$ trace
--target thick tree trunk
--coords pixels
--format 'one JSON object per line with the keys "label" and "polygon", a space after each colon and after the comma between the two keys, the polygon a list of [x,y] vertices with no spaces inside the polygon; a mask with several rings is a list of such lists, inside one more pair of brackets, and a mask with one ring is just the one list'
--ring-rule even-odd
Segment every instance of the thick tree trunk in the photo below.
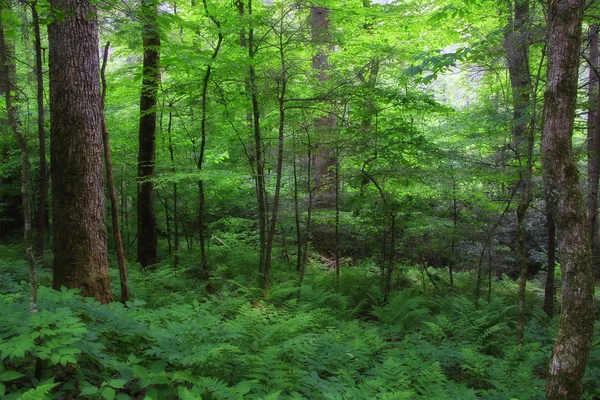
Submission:
{"label": "thick tree trunk", "polygon": [[[336,124],[336,117],[332,112],[316,119],[314,123],[315,134],[319,142],[314,153],[314,169],[315,206],[332,207],[335,195],[333,169],[336,164],[335,152],[331,145],[332,138]],[[328,52],[331,48],[332,36],[329,22],[330,9],[325,7],[311,6],[311,31],[312,41],[315,48],[312,60],[312,65],[315,76],[322,88],[328,87],[330,79],[329,73],[330,67],[329,63]]]}
{"label": "thick tree trunk", "polygon": [[54,241],[53,288],[59,289],[63,286],[80,288],[83,295],[93,297],[104,303],[112,301],[108,268],[105,219],[104,180],[102,153],[102,116],[100,98],[98,35],[96,9],[89,0],[52,0],[52,9],[64,10],[64,19],[56,19],[48,26],[51,127],[51,149]]}
{"label": "thick tree trunk", "polygon": [[45,224],[46,220],[47,177],[46,154],[45,119],[44,100],[44,89],[43,66],[39,18],[36,7],[37,1],[31,4],[35,41],[36,82],[37,109],[38,114],[37,119],[39,147],[39,158],[38,199],[38,207],[36,219],[36,242],[35,255],[43,261]]}
{"label": "thick tree trunk", "polygon": [[550,363],[546,389],[547,400],[579,399],[582,393],[582,381],[589,355],[593,333],[594,316],[593,295],[594,290],[591,266],[590,240],[584,197],[578,182],[578,172],[572,149],[572,135],[574,124],[578,78],[579,48],[584,1],[580,0],[557,0],[550,3],[548,45],[549,52],[547,86],[545,94],[544,119],[542,142],[542,156],[544,175],[553,216],[556,223],[562,278],[562,312],[556,342]]}
{"label": "thick tree trunk", "polygon": [[144,49],[143,72],[140,105],[138,171],[137,227],[138,229],[137,258],[143,268],[157,263],[157,243],[156,220],[154,209],[154,184],[152,180],[154,176],[156,156],[155,152],[156,124],[156,111],[158,91],[161,78],[160,71],[160,38],[157,20],[158,4],[157,0],[142,0],[141,7],[141,17],[143,25],[143,45]]}
{"label": "thick tree trunk", "polygon": [[101,97],[102,121],[102,134],[106,172],[107,184],[111,206],[111,213],[113,233],[118,261],[121,293],[121,302],[126,303],[130,298],[127,276],[127,270],[122,240],[119,225],[118,204],[118,200],[115,187],[111,155],[110,142],[109,134],[106,119],[104,113],[104,109],[107,86],[105,76],[105,70],[108,59],[108,55],[110,43],[107,43],[104,50],[101,71],[101,82],[102,86]]}
{"label": "thick tree trunk", "polygon": [[598,205],[598,192],[600,172],[600,127],[598,123],[598,112],[599,78],[597,74],[598,66],[599,47],[598,32],[598,25],[594,24],[590,26],[589,37],[589,45],[590,49],[589,60],[588,113],[587,127],[588,143],[588,184],[587,201],[588,223],[590,227],[590,240],[592,252],[592,267],[594,275],[596,279],[600,278],[600,239],[598,235],[598,217],[597,213]]}

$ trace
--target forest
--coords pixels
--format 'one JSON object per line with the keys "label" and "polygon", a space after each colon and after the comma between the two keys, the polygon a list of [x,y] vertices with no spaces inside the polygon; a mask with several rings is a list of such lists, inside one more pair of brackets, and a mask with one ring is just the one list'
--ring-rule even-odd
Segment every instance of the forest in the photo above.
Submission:
{"label": "forest", "polygon": [[599,183],[600,179],[600,3],[591,0],[0,0],[0,399],[209,400],[263,399],[396,400],[424,399],[555,400],[600,399],[600,287]]}

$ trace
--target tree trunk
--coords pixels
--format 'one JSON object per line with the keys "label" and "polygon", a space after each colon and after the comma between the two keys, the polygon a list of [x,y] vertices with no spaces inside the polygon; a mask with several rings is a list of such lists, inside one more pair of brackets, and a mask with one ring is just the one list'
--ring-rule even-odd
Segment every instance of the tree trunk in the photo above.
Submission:
{"label": "tree trunk", "polygon": [[53,288],[59,290],[61,286],[81,288],[83,296],[93,297],[104,303],[112,301],[108,268],[105,219],[104,181],[102,151],[102,117],[100,95],[98,36],[96,9],[89,0],[54,0],[50,2],[53,9],[64,10],[64,19],[56,19],[48,26],[51,127],[51,149],[54,243]]}
{"label": "tree trunk", "polygon": [[265,297],[268,297],[269,291],[270,272],[272,263],[272,252],[278,214],[280,198],[282,175],[284,147],[285,119],[285,100],[287,85],[287,69],[284,50],[285,46],[283,42],[284,19],[282,15],[279,36],[279,45],[280,67],[281,76],[279,84],[278,99],[279,122],[278,129],[278,143],[276,173],[276,180],[272,211],[268,233],[265,255],[265,267],[263,273],[263,286]]}
{"label": "tree trunk", "polygon": [[39,17],[37,11],[37,1],[31,4],[35,41],[35,64],[37,91],[37,117],[39,148],[39,160],[40,160],[38,184],[39,189],[38,198],[38,207],[36,221],[36,244],[35,255],[43,261],[45,224],[46,220],[47,177],[46,154],[45,121],[44,98],[44,89],[43,66]]}
{"label": "tree trunk", "polygon": [[[336,119],[334,113],[329,113],[316,119],[314,123],[315,134],[319,143],[314,153],[314,172],[315,206],[331,207],[334,197],[334,178],[331,170],[336,165],[335,153],[330,143],[335,129]],[[311,6],[311,29],[312,43],[315,48],[312,63],[313,70],[321,88],[327,87],[331,78],[329,74],[330,67],[328,57],[328,52],[323,48],[331,49],[332,34],[329,24],[330,9],[325,7]]]}
{"label": "tree trunk", "polygon": [[[203,5],[206,16],[212,21],[219,30],[217,43],[210,60],[206,65],[206,70],[203,79],[201,105],[201,137],[200,152],[197,164],[198,171],[202,171],[205,154],[206,141],[207,137],[207,114],[208,92],[208,85],[210,80],[212,69],[212,64],[218,55],[223,39],[220,22],[208,13],[208,6],[206,0],[203,0]],[[201,276],[204,282],[208,283],[210,278],[209,268],[206,251],[206,245],[205,198],[204,183],[201,178],[198,182],[199,194],[199,232],[201,259]]]}
{"label": "tree trunk", "polygon": [[111,213],[113,233],[118,261],[121,293],[121,302],[126,303],[130,298],[127,276],[127,270],[121,235],[119,226],[118,201],[115,187],[114,178],[111,155],[109,134],[106,119],[104,113],[104,109],[107,86],[105,76],[105,70],[108,59],[108,55],[110,43],[107,43],[104,50],[103,59],[101,70],[101,82],[102,86],[101,97],[102,123],[102,134],[108,191],[111,204]]}
{"label": "tree trunk", "polygon": [[547,203],[546,214],[548,249],[548,258],[547,275],[545,283],[544,301],[543,308],[544,312],[548,315],[549,318],[553,318],[554,314],[555,288],[555,253],[556,243],[555,236],[556,234],[555,229],[555,225],[551,210]]}
{"label": "tree trunk", "polygon": [[157,0],[142,0],[140,16],[143,24],[143,46],[144,50],[143,73],[140,103],[138,170],[137,226],[138,230],[137,258],[143,268],[157,263],[157,243],[156,220],[154,209],[154,184],[152,180],[154,176],[156,157],[155,151],[156,125],[156,111],[158,91],[161,78],[160,71],[160,38],[157,20],[158,4]]}
{"label": "tree trunk", "polygon": [[23,212],[24,231],[23,236],[25,251],[30,278],[30,312],[34,313],[37,312],[37,287],[36,272],[31,240],[32,236],[31,227],[31,217],[29,201],[29,191],[30,185],[29,178],[30,168],[28,144],[19,127],[17,111],[13,103],[13,94],[15,82],[13,82],[13,75],[8,72],[15,68],[13,55],[10,50],[12,46],[8,46],[5,39],[4,29],[5,21],[5,13],[4,6],[0,6],[0,60],[2,67],[2,74],[1,79],[4,90],[5,101],[9,125],[12,130],[21,153],[21,197]]}
{"label": "tree trunk", "polygon": [[549,367],[546,390],[547,399],[579,399],[582,393],[582,380],[590,352],[594,321],[593,286],[589,232],[584,197],[578,182],[578,172],[572,149],[572,135],[574,124],[578,78],[579,48],[584,2],[580,0],[557,0],[549,4],[549,24],[548,47],[549,52],[547,85],[545,94],[544,119],[542,142],[542,156],[544,176],[553,215],[556,224],[562,277],[562,312],[556,341]]}
{"label": "tree trunk", "polygon": [[599,78],[597,74],[599,53],[598,28],[597,24],[590,25],[589,40],[590,49],[589,60],[588,112],[587,129],[588,149],[587,153],[588,161],[588,184],[587,203],[588,223],[590,227],[590,240],[592,252],[592,269],[596,279],[600,278],[600,241],[598,235],[598,219],[597,212],[599,179],[600,173],[600,127],[598,123],[598,107],[599,85]]}
{"label": "tree trunk", "polygon": [[[178,218],[178,207],[177,188],[177,184],[175,181],[172,186],[173,188],[173,214],[174,236],[174,244],[173,242],[174,250],[174,265],[175,269],[178,265],[179,259],[179,241]],[[172,136],[172,104],[169,104],[169,111],[167,133],[168,131],[168,148],[170,156],[171,166],[172,172],[175,173],[176,171],[174,159],[174,150]]]}
{"label": "tree trunk", "polygon": [[519,199],[516,211],[517,221],[517,233],[516,237],[518,252],[519,275],[517,337],[518,343],[522,344],[524,340],[525,310],[525,295],[528,267],[526,231],[525,220],[531,197],[531,176],[533,145],[533,132],[527,129],[531,114],[529,110],[531,106],[530,102],[531,82],[529,67],[527,29],[527,25],[529,18],[529,7],[528,0],[515,0],[513,6],[513,12],[509,20],[508,30],[504,42],[504,46],[507,56],[507,62],[512,91],[513,110],[512,131],[514,147],[518,164],[519,182]]}

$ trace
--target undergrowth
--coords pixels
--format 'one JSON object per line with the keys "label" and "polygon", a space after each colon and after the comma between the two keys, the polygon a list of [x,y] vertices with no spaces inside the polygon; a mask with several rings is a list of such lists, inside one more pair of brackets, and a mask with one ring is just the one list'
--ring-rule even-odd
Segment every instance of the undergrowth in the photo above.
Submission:
{"label": "undergrowth", "polygon": [[[131,284],[136,301],[102,305],[90,299],[82,299],[76,290],[53,291],[42,285],[39,291],[39,313],[29,314],[24,264],[11,252],[3,248],[0,305],[4,317],[0,322],[0,396],[4,399],[217,399],[543,399],[547,365],[557,321],[549,321],[538,309],[542,306],[534,291],[529,294],[525,345],[515,345],[516,285],[510,280],[495,281],[491,301],[473,298],[472,290],[440,291],[413,282],[419,271],[407,270],[398,272],[397,283],[406,287],[396,290],[384,305],[377,270],[371,264],[343,269],[339,284],[332,273],[317,265],[310,266],[299,303],[295,273],[281,261],[268,303],[262,300],[252,281],[254,264],[244,263],[244,252],[222,249],[212,252],[215,270],[213,282],[218,292],[209,295],[194,278],[194,266],[175,269],[163,264],[153,271],[142,271],[130,265]],[[596,338],[585,382],[585,399],[600,398],[600,344]],[[466,285],[473,277],[457,273],[457,286]],[[48,271],[41,270],[43,283],[48,285]]]}

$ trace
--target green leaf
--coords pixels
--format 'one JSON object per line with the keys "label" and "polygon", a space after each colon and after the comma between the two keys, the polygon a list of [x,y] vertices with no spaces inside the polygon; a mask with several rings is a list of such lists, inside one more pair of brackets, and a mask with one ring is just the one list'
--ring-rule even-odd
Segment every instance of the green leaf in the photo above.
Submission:
{"label": "green leaf", "polygon": [[5,371],[1,373],[0,374],[0,382],[2,382],[14,380],[24,376],[25,375],[16,371]]}
{"label": "green leaf", "polygon": [[108,385],[113,388],[118,389],[124,388],[125,385],[127,381],[124,379],[111,379],[113,380],[109,381]]}
{"label": "green leaf", "polygon": [[124,393],[119,393],[117,394],[116,395],[115,400],[131,400],[131,398],[128,394]]}
{"label": "green leaf", "polygon": [[88,396],[96,394],[98,391],[98,387],[94,386],[87,386],[83,388],[80,393],[80,396]]}
{"label": "green leaf", "polygon": [[111,387],[105,387],[102,391],[101,393],[102,397],[106,400],[113,400],[115,399],[116,391]]}
{"label": "green leaf", "polygon": [[144,398],[144,400],[158,400],[159,397],[156,389],[152,387],[151,387],[146,390],[146,394]]}
{"label": "green leaf", "polygon": [[0,383],[0,397],[5,395],[6,391],[6,386],[4,384]]}

